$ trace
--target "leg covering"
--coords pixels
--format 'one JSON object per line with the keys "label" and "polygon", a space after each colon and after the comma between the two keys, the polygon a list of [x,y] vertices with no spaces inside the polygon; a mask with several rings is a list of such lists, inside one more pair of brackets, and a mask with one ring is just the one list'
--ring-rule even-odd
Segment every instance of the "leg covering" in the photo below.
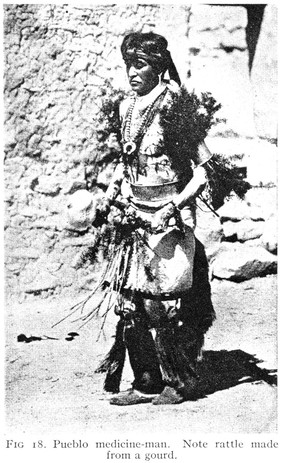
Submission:
{"label": "leg covering", "polygon": [[134,314],[132,322],[128,324],[125,330],[125,343],[128,350],[129,358],[134,375],[133,387],[142,392],[150,394],[161,392],[164,386],[154,343],[151,333],[148,329],[148,327],[144,320],[140,319],[139,314]]}
{"label": "leg covering", "polygon": [[195,389],[197,382],[197,376],[196,369],[198,352],[202,345],[203,335],[199,340],[195,331],[186,326],[169,326],[157,329],[155,341],[158,355],[165,383],[180,392],[185,396],[194,395]]}
{"label": "leg covering", "polygon": [[142,298],[136,299],[136,303],[140,312],[132,310],[120,313],[121,318],[117,324],[115,342],[108,354],[96,371],[97,373],[106,372],[106,377],[104,385],[104,389],[108,392],[119,392],[120,385],[125,359],[127,349],[129,355],[129,359],[134,375],[133,387],[142,392],[149,394],[160,393],[163,389],[164,385],[155,346],[152,335],[146,322],[146,317],[143,311]]}

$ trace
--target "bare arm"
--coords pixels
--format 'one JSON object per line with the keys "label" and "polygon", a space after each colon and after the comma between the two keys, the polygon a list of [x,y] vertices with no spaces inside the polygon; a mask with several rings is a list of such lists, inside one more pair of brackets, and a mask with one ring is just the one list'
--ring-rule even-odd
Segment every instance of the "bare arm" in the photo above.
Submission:
{"label": "bare arm", "polygon": [[[109,186],[106,192],[106,197],[108,201],[113,201],[118,195],[120,191],[122,182],[124,178],[125,170],[124,164],[123,162],[119,162],[116,167],[112,178]],[[122,120],[124,117],[126,113],[129,104],[129,100],[125,99],[120,103],[119,110],[120,123],[122,126]]]}
{"label": "bare arm", "polygon": [[207,180],[206,171],[203,166],[199,166],[194,169],[194,173],[192,178],[190,182],[186,186],[182,192],[175,198],[173,202],[178,209],[182,209],[184,207],[188,204],[190,200],[195,198],[202,192],[205,187]]}
{"label": "bare arm", "polygon": [[98,219],[98,223],[100,219],[103,221],[110,211],[110,207],[112,203],[118,195],[120,191],[124,173],[124,167],[122,163],[119,163],[116,167],[112,178],[106,192],[97,209],[99,211],[97,216],[102,215]]}
{"label": "bare arm", "polygon": [[123,163],[119,163],[116,167],[112,178],[108,188],[106,192],[106,198],[110,201],[114,200],[118,195],[120,191],[121,186],[124,176],[124,167]]}
{"label": "bare arm", "polygon": [[181,209],[187,205],[191,199],[195,199],[204,189],[206,185],[207,181],[207,176],[205,168],[205,163],[212,158],[212,154],[205,143],[206,142],[202,142],[198,148],[198,166],[194,170],[192,179],[174,201],[177,208]]}
{"label": "bare arm", "polygon": [[199,161],[203,161],[195,168],[194,167],[193,176],[189,183],[185,187],[174,199],[174,200],[165,206],[159,211],[155,215],[153,222],[153,227],[157,232],[164,230],[168,223],[170,218],[175,214],[175,207],[180,210],[190,203],[189,202],[197,197],[204,189],[206,185],[207,181],[207,176],[205,167],[205,164],[212,156],[204,142],[199,147],[199,153],[200,157]]}

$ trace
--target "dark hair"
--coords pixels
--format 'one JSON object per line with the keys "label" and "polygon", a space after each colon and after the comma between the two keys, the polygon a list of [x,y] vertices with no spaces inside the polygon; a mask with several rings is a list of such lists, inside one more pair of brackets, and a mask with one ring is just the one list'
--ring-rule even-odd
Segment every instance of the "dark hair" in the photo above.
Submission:
{"label": "dark hair", "polygon": [[149,63],[155,68],[158,73],[164,74],[167,69],[171,79],[175,80],[179,85],[181,84],[179,76],[171,57],[170,53],[167,49],[168,43],[164,37],[158,34],[151,32],[146,33],[134,32],[125,36],[121,46],[121,52],[124,60],[127,60],[129,51],[135,53],[139,51],[147,55]]}

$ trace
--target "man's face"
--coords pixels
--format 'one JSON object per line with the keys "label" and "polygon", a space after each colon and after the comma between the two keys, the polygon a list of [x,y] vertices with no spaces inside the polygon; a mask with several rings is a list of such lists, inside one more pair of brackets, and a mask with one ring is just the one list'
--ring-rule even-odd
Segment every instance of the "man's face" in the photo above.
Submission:
{"label": "man's face", "polygon": [[132,59],[130,58],[126,60],[126,68],[129,81],[132,90],[136,92],[140,96],[148,94],[158,83],[159,79],[156,70],[144,59],[140,58],[135,55]]}

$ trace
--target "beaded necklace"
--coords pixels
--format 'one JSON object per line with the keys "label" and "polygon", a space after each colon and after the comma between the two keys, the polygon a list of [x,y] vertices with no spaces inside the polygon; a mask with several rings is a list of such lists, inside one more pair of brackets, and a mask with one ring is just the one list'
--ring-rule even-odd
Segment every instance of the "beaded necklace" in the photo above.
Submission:
{"label": "beaded necklace", "polygon": [[137,96],[133,97],[132,101],[127,112],[125,119],[123,135],[123,148],[124,154],[130,155],[134,154],[137,148],[137,144],[145,130],[148,121],[153,108],[156,102],[160,97],[164,95],[164,92],[163,92],[155,98],[147,108],[144,113],[142,117],[141,117],[134,134],[131,133],[131,128],[132,116],[135,105],[137,100]]}

